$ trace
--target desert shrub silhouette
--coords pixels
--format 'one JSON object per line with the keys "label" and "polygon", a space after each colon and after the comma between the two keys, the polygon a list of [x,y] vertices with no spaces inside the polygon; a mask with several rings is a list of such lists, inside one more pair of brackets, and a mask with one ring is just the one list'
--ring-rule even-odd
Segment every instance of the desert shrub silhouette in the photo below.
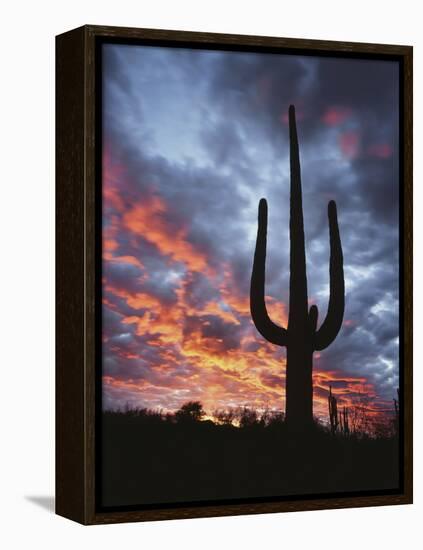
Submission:
{"label": "desert shrub silhouette", "polygon": [[204,416],[205,412],[202,405],[200,401],[189,401],[183,405],[175,414],[176,421],[181,422],[197,422],[201,420]]}

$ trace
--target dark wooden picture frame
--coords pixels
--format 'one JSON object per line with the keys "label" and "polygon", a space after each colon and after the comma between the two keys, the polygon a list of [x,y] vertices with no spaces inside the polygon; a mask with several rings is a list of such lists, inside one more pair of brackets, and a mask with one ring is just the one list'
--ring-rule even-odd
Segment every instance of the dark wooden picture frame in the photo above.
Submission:
{"label": "dark wooden picture frame", "polygon": [[[97,26],[88,25],[59,35],[56,39],[56,357],[56,513],[84,524],[93,524],[324,509],[412,503],[412,47],[404,46],[261,37]],[[400,372],[400,464],[402,476],[400,491],[394,494],[370,494],[311,498],[273,499],[266,501],[155,506],[119,511],[105,511],[98,508],[99,481],[96,477],[96,465],[99,458],[98,431],[96,421],[96,396],[101,391],[96,374],[98,363],[97,336],[101,314],[98,304],[98,246],[102,220],[98,210],[99,196],[98,168],[101,158],[97,121],[101,113],[98,98],[99,67],[96,62],[99,44],[106,39],[130,42],[139,40],[170,47],[183,44],[188,47],[264,51],[312,52],[317,55],[368,56],[398,60],[400,64],[400,181],[402,187],[400,225],[400,287],[402,303],[400,314],[400,357],[402,364]]]}

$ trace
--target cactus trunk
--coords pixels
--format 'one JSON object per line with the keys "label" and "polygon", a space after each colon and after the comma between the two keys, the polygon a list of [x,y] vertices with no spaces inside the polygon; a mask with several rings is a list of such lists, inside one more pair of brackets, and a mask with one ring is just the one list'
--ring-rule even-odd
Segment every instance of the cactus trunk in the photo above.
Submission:
{"label": "cactus trunk", "polygon": [[336,337],[341,327],[344,311],[344,291],[343,258],[337,219],[336,205],[332,200],[328,206],[330,242],[330,295],[327,315],[320,328],[316,330],[318,314],[317,306],[312,306],[308,311],[306,261],[299,150],[294,106],[289,107],[290,163],[291,178],[290,185],[290,290],[288,324],[287,329],[278,326],[272,322],[267,313],[265,302],[265,267],[267,232],[267,203],[265,199],[260,200],[257,239],[251,280],[250,303],[252,319],[258,331],[270,342],[287,348],[286,375],[286,421],[291,425],[302,429],[313,424],[313,392],[312,377],[313,351],[325,349]]}
{"label": "cactus trunk", "polygon": [[291,423],[296,420],[302,419],[302,423],[311,423],[313,418],[312,405],[312,357],[313,351],[310,340],[308,326],[308,301],[304,229],[301,179],[298,140],[295,119],[295,111],[290,107],[289,114],[290,150],[290,285],[288,325],[289,345],[287,349],[286,384],[286,420]]}
{"label": "cactus trunk", "polygon": [[295,423],[305,425],[311,424],[313,419],[313,398],[312,375],[312,352],[306,349],[306,346],[292,345],[287,348],[286,377],[286,421],[292,425]]}

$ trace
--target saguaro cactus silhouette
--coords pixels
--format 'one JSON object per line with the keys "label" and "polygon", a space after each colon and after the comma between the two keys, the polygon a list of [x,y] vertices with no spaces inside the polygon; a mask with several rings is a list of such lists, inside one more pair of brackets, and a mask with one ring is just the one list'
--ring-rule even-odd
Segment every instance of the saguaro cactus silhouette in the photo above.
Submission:
{"label": "saguaro cactus silhouette", "polygon": [[287,347],[286,376],[286,421],[292,425],[303,427],[313,423],[312,359],[314,351],[321,351],[328,347],[336,337],[342,325],[345,297],[342,250],[338,226],[336,205],[334,201],[329,201],[328,208],[330,246],[330,292],[327,315],[321,326],[317,330],[318,310],[316,305],[308,307],[306,264],[299,151],[294,106],[290,105],[289,110],[290,165],[290,290],[288,324],[286,329],[273,323],[267,312],[265,301],[265,269],[267,230],[267,201],[261,198],[259,205],[257,239],[251,280],[250,301],[251,315],[256,328],[266,339],[274,344]]}

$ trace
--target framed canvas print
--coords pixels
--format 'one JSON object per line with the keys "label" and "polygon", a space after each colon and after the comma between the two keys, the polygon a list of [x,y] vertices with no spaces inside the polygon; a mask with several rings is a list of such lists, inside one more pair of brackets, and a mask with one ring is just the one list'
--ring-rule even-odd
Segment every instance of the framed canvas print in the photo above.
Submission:
{"label": "framed canvas print", "polygon": [[412,47],[406,46],[349,43],[123,28],[86,26],[57,36],[57,436],[56,459],[57,513],[84,524],[412,503]]}

